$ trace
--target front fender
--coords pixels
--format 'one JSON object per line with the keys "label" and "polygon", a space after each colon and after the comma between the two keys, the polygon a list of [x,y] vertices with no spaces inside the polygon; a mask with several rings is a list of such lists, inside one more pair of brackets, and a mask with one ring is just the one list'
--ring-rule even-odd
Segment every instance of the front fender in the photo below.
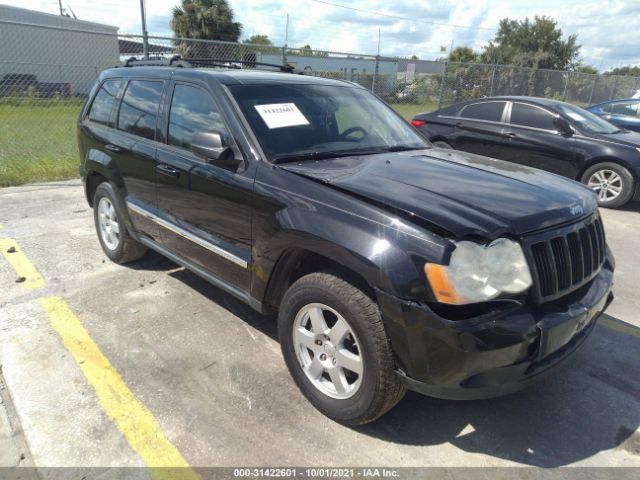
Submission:
{"label": "front fender", "polygon": [[426,261],[442,262],[448,254],[452,244],[441,237],[336,189],[284,170],[263,168],[256,181],[253,228],[254,235],[253,254],[252,296],[263,300],[268,286],[277,267],[293,251],[308,251],[322,256],[358,274],[372,287],[402,298],[421,300],[433,299],[422,270]]}

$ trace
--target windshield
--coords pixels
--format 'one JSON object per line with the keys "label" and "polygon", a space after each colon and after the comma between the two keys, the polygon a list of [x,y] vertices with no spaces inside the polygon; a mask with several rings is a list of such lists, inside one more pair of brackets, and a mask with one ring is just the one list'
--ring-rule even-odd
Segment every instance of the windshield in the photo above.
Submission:
{"label": "windshield", "polygon": [[263,84],[259,85],[234,85],[229,88],[269,159],[276,162],[306,158],[329,158],[352,154],[363,154],[394,150],[420,149],[429,147],[429,143],[418,134],[415,130],[396,115],[381,101],[364,89],[344,86],[299,84]]}
{"label": "windshield", "polygon": [[577,125],[582,130],[589,133],[610,134],[615,133],[620,131],[620,129],[607,121],[592,113],[579,107],[564,103],[557,106],[559,111],[571,119],[573,123]]}

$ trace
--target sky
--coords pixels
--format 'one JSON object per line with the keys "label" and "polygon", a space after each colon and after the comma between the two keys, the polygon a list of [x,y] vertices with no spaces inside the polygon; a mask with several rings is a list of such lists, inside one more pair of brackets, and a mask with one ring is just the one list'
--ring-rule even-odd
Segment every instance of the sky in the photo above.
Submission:
{"label": "sky", "polygon": [[[440,49],[467,45],[479,51],[494,35],[500,19],[507,17],[518,19],[544,14],[555,19],[565,35],[577,34],[583,61],[602,70],[629,64],[640,65],[640,29],[634,26],[640,15],[640,0],[512,0],[508,1],[476,0],[329,0],[326,2],[366,11],[356,11],[313,0],[229,0],[237,19],[244,25],[242,39],[255,34],[265,34],[277,45],[302,46],[308,43],[314,48],[339,52],[374,54],[378,51],[378,35],[380,31],[380,55],[416,56],[422,59],[434,59],[446,55]],[[139,33],[141,29],[139,2],[135,0],[62,0],[63,7],[72,10],[78,18],[118,26],[121,33]],[[180,0],[146,0],[147,29],[150,34],[171,35],[169,24],[172,8]],[[52,0],[0,0],[4,4],[52,13],[59,13],[58,1]]]}

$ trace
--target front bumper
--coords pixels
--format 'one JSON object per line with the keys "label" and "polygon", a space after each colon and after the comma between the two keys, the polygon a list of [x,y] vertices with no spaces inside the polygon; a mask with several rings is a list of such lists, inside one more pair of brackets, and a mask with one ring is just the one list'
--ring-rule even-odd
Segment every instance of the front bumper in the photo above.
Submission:
{"label": "front bumper", "polygon": [[435,397],[449,399],[474,399],[494,397],[517,391],[539,379],[553,367],[578,349],[591,332],[598,318],[613,300],[612,288],[613,266],[612,261],[607,260],[599,274],[586,286],[561,299],[536,306],[528,306],[516,303],[497,312],[462,320],[448,320],[436,314],[427,305],[400,299],[378,291],[378,299],[387,331],[400,366],[397,373],[409,389]]}

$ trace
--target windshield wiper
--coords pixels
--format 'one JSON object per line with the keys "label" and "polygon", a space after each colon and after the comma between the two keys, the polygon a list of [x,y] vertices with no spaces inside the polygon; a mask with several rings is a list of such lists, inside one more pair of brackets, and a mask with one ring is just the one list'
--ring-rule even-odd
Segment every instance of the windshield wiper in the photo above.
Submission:
{"label": "windshield wiper", "polygon": [[351,155],[351,153],[340,152],[332,151],[313,151],[311,152],[305,152],[288,154],[276,155],[273,159],[273,163],[277,164],[289,162],[309,160],[316,160],[334,158]]}
{"label": "windshield wiper", "polygon": [[391,145],[393,146],[382,147],[381,150],[387,152],[399,152],[404,151],[419,150],[424,148],[428,148],[425,146],[423,147],[407,145]]}
{"label": "windshield wiper", "polygon": [[317,151],[305,152],[277,155],[273,158],[273,163],[275,164],[298,161],[327,159],[345,157],[349,156],[370,155],[379,153],[384,150],[377,148],[367,148],[365,149],[359,149],[335,151]]}

